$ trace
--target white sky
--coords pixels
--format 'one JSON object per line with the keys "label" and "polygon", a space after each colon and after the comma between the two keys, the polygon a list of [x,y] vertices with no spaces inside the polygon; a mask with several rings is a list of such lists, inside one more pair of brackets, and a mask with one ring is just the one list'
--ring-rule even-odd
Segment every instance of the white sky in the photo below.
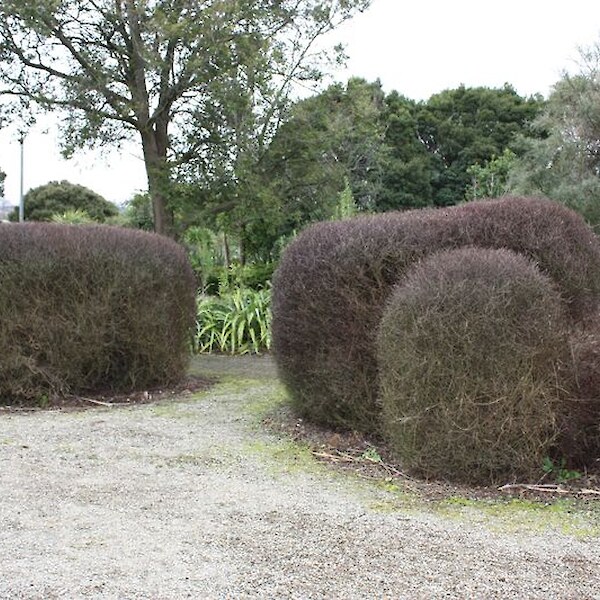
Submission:
{"label": "white sky", "polygon": [[[336,74],[336,79],[343,81],[354,75],[373,81],[379,77],[386,91],[396,90],[409,98],[426,99],[434,93],[461,85],[499,87],[508,81],[522,95],[541,93],[546,95],[565,69],[576,69],[577,48],[600,40],[600,3],[596,0],[571,0],[567,3],[544,0],[506,0],[499,2],[480,0],[373,0],[371,8],[332,34],[331,41],[345,43],[350,59],[346,69]],[[50,120],[28,135],[25,141],[24,191],[53,180],[65,179],[91,188],[113,202],[122,203],[147,186],[140,152],[136,147],[120,152],[79,153],[69,162],[60,158],[53,126]],[[0,166],[7,174],[5,197],[12,204],[17,204],[19,196],[20,150],[15,130],[0,130]]]}

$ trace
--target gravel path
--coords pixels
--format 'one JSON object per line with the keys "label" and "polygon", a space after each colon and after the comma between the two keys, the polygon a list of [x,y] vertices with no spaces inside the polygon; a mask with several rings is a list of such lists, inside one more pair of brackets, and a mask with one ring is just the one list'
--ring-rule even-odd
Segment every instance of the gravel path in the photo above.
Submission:
{"label": "gravel path", "polygon": [[[308,464],[285,443],[259,429],[255,414],[257,405],[279,391],[269,360],[237,361],[220,358],[202,361],[195,370],[229,372],[226,381],[210,391],[180,401],[87,411],[0,414],[0,598],[52,599],[57,598],[172,599],[279,598],[311,599],[396,598],[600,598],[600,538],[593,535],[564,535],[544,526],[539,532],[512,531],[504,524],[449,517],[421,506],[391,511],[392,491]],[[253,382],[241,382],[235,377],[260,377]]]}

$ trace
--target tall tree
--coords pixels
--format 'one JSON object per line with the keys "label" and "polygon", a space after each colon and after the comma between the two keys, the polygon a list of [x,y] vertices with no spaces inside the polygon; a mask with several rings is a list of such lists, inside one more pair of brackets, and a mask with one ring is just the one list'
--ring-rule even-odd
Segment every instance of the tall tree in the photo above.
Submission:
{"label": "tall tree", "polygon": [[[5,84],[0,93],[34,102],[43,109],[64,109],[64,140],[67,153],[79,147],[119,143],[136,137],[141,142],[157,232],[173,233],[172,183],[175,169],[195,160],[207,171],[217,168],[210,162],[215,153],[224,155],[218,144],[223,142],[226,131],[213,125],[228,112],[235,114],[235,103],[253,102],[265,139],[276,128],[294,80],[318,78],[316,66],[323,63],[324,54],[312,51],[318,39],[358,10],[368,7],[369,0],[152,0],[3,0],[0,4],[0,78]],[[241,77],[250,96],[239,94]],[[257,124],[246,120],[250,128]]]}
{"label": "tall tree", "polygon": [[377,203],[377,211],[392,210],[422,207],[433,204],[433,183],[437,161],[435,155],[431,154],[420,138],[418,118],[420,104],[393,91],[386,98],[383,118],[385,125],[385,166],[383,176],[381,193]]}
{"label": "tall tree", "polygon": [[517,135],[526,131],[543,106],[542,97],[522,98],[509,84],[499,89],[461,87],[434,95],[423,105],[418,117],[420,138],[436,162],[436,173],[432,182],[434,203],[438,205],[451,205],[463,200],[471,178],[467,170],[474,164],[483,164],[502,154],[512,143]]}
{"label": "tall tree", "polygon": [[562,202],[579,211],[592,225],[600,226],[600,44],[582,51],[581,70],[575,75],[564,74],[554,86],[545,109],[534,122],[530,136],[521,140],[523,152],[510,170],[510,183],[512,191],[527,194],[541,194]]}
{"label": "tall tree", "polygon": [[385,97],[379,82],[369,83],[362,79],[349,79],[346,85],[336,84],[317,95],[297,103],[293,108],[289,119],[282,126],[271,144],[264,164],[265,174],[270,174],[274,191],[284,202],[284,212],[289,224],[297,228],[308,221],[328,219],[334,214],[340,195],[348,185],[359,210],[371,210],[376,208],[381,192],[384,164],[384,148],[385,126],[383,119]]}

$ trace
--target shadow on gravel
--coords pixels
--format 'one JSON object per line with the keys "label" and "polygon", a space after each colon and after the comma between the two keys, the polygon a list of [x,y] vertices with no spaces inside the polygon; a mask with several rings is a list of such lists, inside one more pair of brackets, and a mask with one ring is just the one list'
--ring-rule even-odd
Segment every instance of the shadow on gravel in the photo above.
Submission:
{"label": "shadow on gravel", "polygon": [[193,357],[190,364],[189,375],[213,378],[234,378],[259,380],[266,379],[273,379],[277,377],[275,364],[270,355],[253,355],[233,356],[222,354],[201,354]]}

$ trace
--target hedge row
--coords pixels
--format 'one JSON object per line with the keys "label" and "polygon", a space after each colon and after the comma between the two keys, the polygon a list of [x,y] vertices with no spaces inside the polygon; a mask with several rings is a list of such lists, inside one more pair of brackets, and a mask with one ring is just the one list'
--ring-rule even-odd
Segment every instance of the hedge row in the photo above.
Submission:
{"label": "hedge row", "polygon": [[[566,328],[572,332],[597,310],[600,293],[600,248],[596,238],[580,217],[564,207],[544,199],[505,198],[442,209],[422,210],[365,217],[339,222],[317,224],[307,230],[288,248],[274,277],[273,312],[273,345],[279,372],[301,413],[316,422],[370,432],[381,433],[380,362],[377,353],[377,336],[387,304],[396,285],[402,284],[411,268],[424,259],[438,253],[467,247],[510,250],[529,262],[514,267],[515,274],[521,269],[526,280],[536,281],[541,295],[548,294],[549,307],[560,303]],[[456,290],[449,284],[452,294],[476,294],[463,275]],[[516,337],[524,325],[519,318],[506,335]],[[487,288],[492,298],[501,279]],[[458,359],[449,351],[446,366]],[[532,323],[543,332],[543,324],[534,319]],[[494,260],[478,254],[477,261]],[[506,285],[516,291],[515,282]],[[538,340],[529,348],[537,348]],[[532,307],[538,306],[532,297]]]}
{"label": "hedge row", "polygon": [[368,431],[378,430],[379,421],[376,337],[384,306],[392,288],[415,262],[437,251],[468,246],[510,249],[532,259],[558,286],[571,318],[579,320],[596,305],[600,291],[600,251],[594,234],[575,213],[555,203],[541,199],[508,198],[500,200],[472,203],[456,207],[383,214],[338,222],[320,223],[306,230],[288,248],[274,277],[273,312],[273,346],[281,376],[304,414],[318,422]]}
{"label": "hedge row", "polygon": [[36,402],[51,395],[96,390],[122,391],[165,383],[179,378],[185,371],[195,310],[195,280],[184,251],[176,243],[155,234],[102,226],[81,227],[39,223],[0,225],[0,401]]}

